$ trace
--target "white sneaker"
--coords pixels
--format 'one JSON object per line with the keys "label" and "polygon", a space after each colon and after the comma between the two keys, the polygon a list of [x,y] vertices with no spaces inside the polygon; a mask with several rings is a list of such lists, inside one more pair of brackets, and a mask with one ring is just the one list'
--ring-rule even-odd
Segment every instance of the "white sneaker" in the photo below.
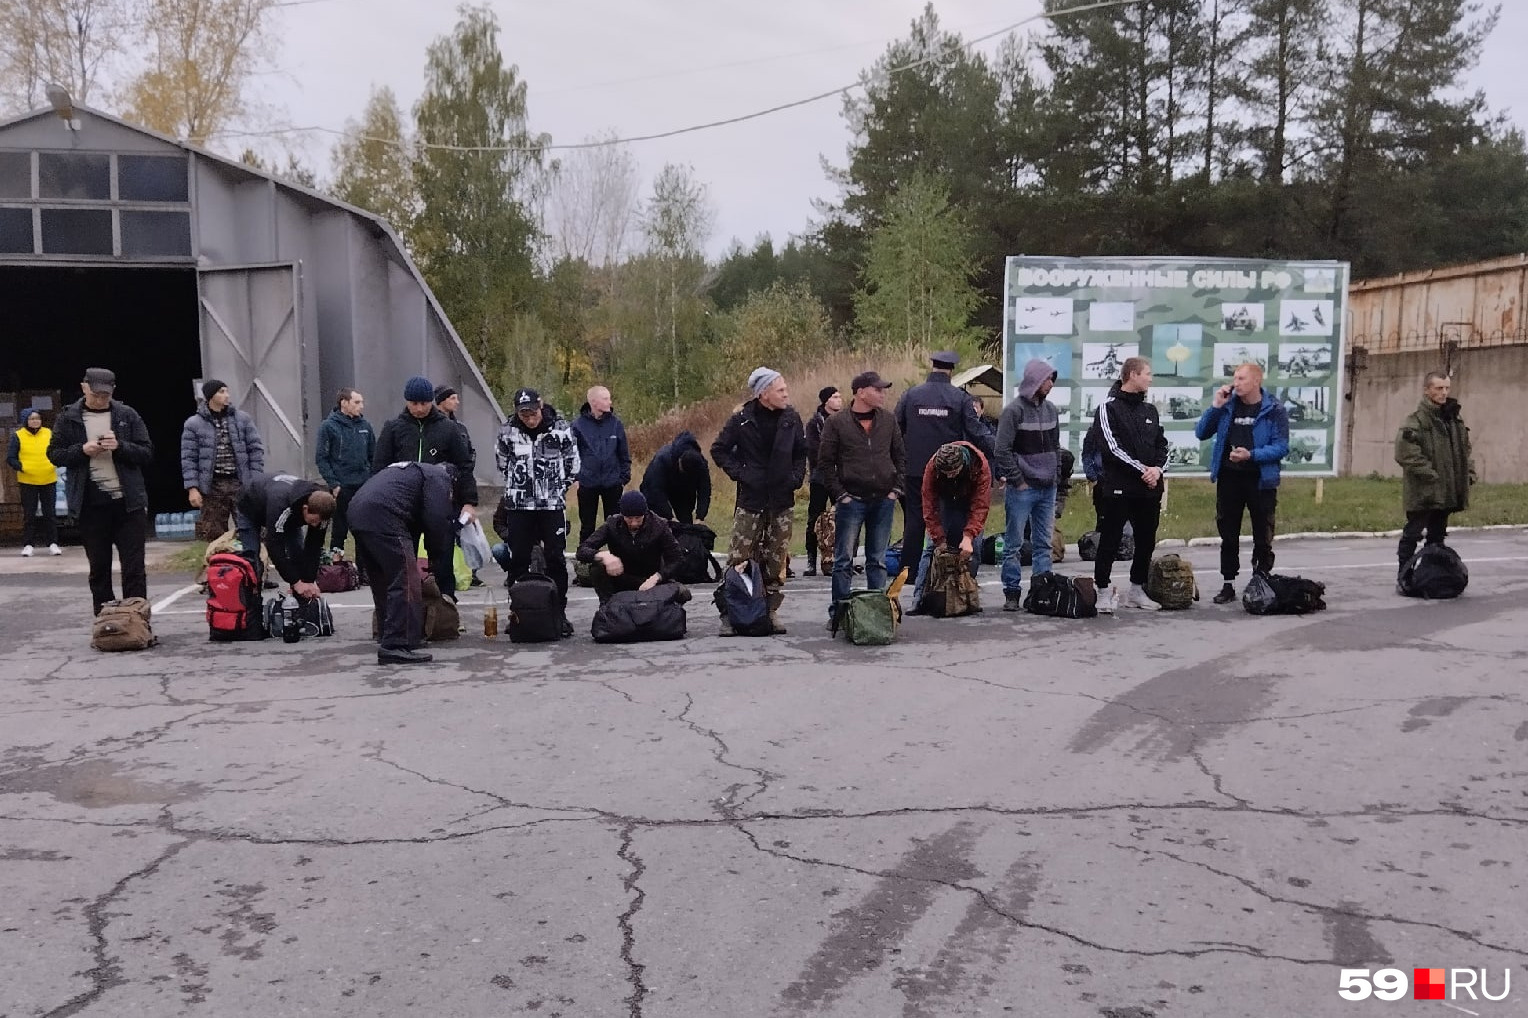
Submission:
{"label": "white sneaker", "polygon": [[21,551],[21,557],[32,557],[34,549],[32,545],[25,545]]}
{"label": "white sneaker", "polygon": [[1132,584],[1124,597],[1123,604],[1126,607],[1152,611],[1160,610],[1162,606],[1147,595],[1142,586]]}
{"label": "white sneaker", "polygon": [[62,549],[55,543],[49,545],[49,555],[58,556],[62,555]]}
{"label": "white sneaker", "polygon": [[1118,606],[1118,599],[1117,590],[1111,586],[1099,588],[1098,592],[1096,609],[1101,614],[1113,614]]}

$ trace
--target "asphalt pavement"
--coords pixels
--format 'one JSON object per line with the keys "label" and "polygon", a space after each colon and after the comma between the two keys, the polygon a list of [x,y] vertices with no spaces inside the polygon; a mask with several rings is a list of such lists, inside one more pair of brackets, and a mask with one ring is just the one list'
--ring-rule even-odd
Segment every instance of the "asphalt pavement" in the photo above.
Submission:
{"label": "asphalt pavement", "polygon": [[[1395,596],[1392,540],[1281,542],[1278,569],[1326,581],[1329,610],[1306,617],[1258,618],[1214,604],[1216,550],[1188,548],[1207,599],[1192,610],[1067,622],[1003,613],[994,569],[981,575],[988,612],[967,620],[908,619],[892,647],[856,648],[825,634],[826,578],[789,583],[784,638],[719,639],[707,590],[690,605],[690,637],[678,643],[601,648],[587,637],[593,595],[574,593],[575,640],[531,647],[483,639],[479,591],[462,600],[468,632],[424,667],[378,667],[363,592],[333,597],[338,634],[297,644],[211,645],[187,577],[151,577],[158,648],[112,656],[90,650],[83,576],[0,577],[0,1016],[206,1016],[868,1016],[1025,1015],[1119,1017],[1528,1014],[1528,533],[1505,531],[1454,537],[1473,574],[1464,598],[1428,604]],[[1337,993],[1343,969],[1472,968],[1506,998],[1347,1002]]]}

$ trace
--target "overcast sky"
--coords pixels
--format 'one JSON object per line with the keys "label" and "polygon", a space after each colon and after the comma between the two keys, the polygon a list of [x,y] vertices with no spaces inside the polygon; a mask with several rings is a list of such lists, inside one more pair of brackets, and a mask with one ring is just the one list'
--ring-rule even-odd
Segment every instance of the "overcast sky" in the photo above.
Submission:
{"label": "overcast sky", "polygon": [[[528,84],[530,127],[566,144],[612,129],[624,136],[651,133],[744,114],[852,83],[921,12],[924,0],[774,0],[761,4],[718,0],[493,0],[502,28],[500,47]],[[421,92],[425,45],[453,28],[456,7],[442,0],[308,0],[278,10],[279,73],[259,78],[256,89],[272,123],[339,128],[362,111],[372,85],[389,85],[407,112]],[[647,182],[665,162],[690,163],[708,188],[718,216],[710,250],[719,253],[734,236],[748,243],[766,231],[779,243],[814,219],[812,199],[832,199],[837,193],[822,171],[822,158],[843,165],[848,136],[836,97],[749,122],[631,146]],[[1528,78],[1521,66],[1528,37],[1528,1],[1509,0],[1470,80],[1485,91],[1493,110],[1507,110],[1518,125],[1528,124]],[[1040,10],[1040,0],[940,0],[934,6],[944,25],[968,39],[1005,27]],[[311,134],[296,150],[328,176],[328,137]],[[218,147],[236,152],[243,143],[229,138]],[[981,46],[990,55],[998,39]]]}

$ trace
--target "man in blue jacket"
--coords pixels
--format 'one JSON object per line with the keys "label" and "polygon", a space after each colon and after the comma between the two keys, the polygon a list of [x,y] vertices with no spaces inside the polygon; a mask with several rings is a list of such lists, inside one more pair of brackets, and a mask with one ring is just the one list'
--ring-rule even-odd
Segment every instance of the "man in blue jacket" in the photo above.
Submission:
{"label": "man in blue jacket", "polygon": [[[613,411],[613,402],[609,388],[595,385],[587,391],[585,404],[571,426],[579,451],[580,469],[576,479],[578,485],[577,500],[580,523],[579,539],[581,544],[608,518],[617,514],[622,493],[631,480],[631,459],[624,425]],[[603,514],[599,509],[603,501]]]}
{"label": "man in blue jacket", "polygon": [[342,550],[349,532],[348,507],[355,494],[370,477],[376,438],[374,430],[364,416],[364,395],[353,388],[345,388],[338,391],[335,409],[319,427],[317,439],[316,464],[320,475],[337,501],[331,524],[331,544],[334,550]]}
{"label": "man in blue jacket", "polygon": [[1231,385],[1219,387],[1196,425],[1195,434],[1201,440],[1216,439],[1210,463],[1211,480],[1216,484],[1216,514],[1221,543],[1222,590],[1212,600],[1221,605],[1237,598],[1233,585],[1239,570],[1239,543],[1243,514],[1250,513],[1253,539],[1252,571],[1271,571],[1274,563],[1273,542],[1280,463],[1289,450],[1288,415],[1282,403],[1262,388],[1263,370],[1259,364],[1248,362],[1236,368]]}

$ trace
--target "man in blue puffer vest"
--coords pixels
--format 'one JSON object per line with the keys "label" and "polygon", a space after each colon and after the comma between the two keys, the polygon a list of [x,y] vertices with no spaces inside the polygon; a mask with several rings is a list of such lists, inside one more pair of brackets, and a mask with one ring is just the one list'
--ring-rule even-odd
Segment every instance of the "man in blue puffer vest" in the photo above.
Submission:
{"label": "man in blue puffer vest", "polygon": [[1239,543],[1243,513],[1250,513],[1253,539],[1252,571],[1271,571],[1274,563],[1273,541],[1280,463],[1289,451],[1288,414],[1282,403],[1262,388],[1263,368],[1250,362],[1236,368],[1231,385],[1219,387],[1194,429],[1199,440],[1216,439],[1210,463],[1211,480],[1217,485],[1217,525],[1221,540],[1222,589],[1212,600],[1221,605],[1236,599],[1233,583],[1239,571]]}
{"label": "man in blue puffer vest", "polygon": [[[619,503],[624,489],[631,481],[631,458],[624,426],[613,410],[611,392],[605,386],[594,386],[587,391],[587,400],[571,427],[577,443],[580,459],[577,500],[580,522],[579,543],[586,541],[598,526],[619,512]],[[599,511],[603,500],[603,514]]]}

